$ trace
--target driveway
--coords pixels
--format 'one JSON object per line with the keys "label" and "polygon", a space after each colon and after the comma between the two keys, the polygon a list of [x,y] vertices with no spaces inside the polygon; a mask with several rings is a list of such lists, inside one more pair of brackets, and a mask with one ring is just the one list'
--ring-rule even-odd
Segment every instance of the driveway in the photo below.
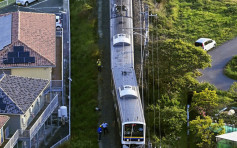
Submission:
{"label": "driveway", "polygon": [[200,77],[198,77],[198,81],[201,82],[208,82],[215,85],[218,89],[224,90],[228,90],[233,83],[233,82],[237,82],[236,80],[231,79],[224,75],[223,71],[226,64],[231,60],[233,56],[237,55],[237,38],[234,38],[234,39],[227,42],[223,44],[208,52],[208,54],[210,54],[212,58],[212,67],[210,67],[200,71],[203,75]]}

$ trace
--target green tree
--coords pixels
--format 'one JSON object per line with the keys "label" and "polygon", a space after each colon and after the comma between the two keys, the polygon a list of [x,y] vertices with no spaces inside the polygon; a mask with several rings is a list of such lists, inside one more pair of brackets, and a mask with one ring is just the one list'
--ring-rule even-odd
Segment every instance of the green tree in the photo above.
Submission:
{"label": "green tree", "polygon": [[215,137],[216,135],[220,135],[225,133],[224,124],[224,122],[221,118],[218,123],[212,123],[212,120],[210,116],[205,116],[204,119],[200,119],[200,116],[199,116],[195,118],[197,119],[195,120],[190,121],[190,131],[197,136],[196,137],[196,142],[198,147],[209,148],[214,147],[215,145]]}
{"label": "green tree", "polygon": [[[153,48],[150,48],[150,52],[153,53],[153,58],[150,58],[149,63],[150,68],[148,69],[152,69],[154,68],[155,70],[159,69],[159,79],[160,80],[156,80],[157,83],[159,81],[160,87],[163,91],[168,92],[174,90],[179,81],[176,79],[179,79],[186,75],[185,74],[189,72],[193,72],[197,69],[201,69],[210,66],[210,62],[211,60],[210,55],[208,55],[205,51],[179,39],[166,39],[168,40],[164,40],[157,42],[153,42],[153,46],[150,46]],[[150,74],[152,74],[152,71],[150,71]],[[152,76],[149,77],[152,78]]]}
{"label": "green tree", "polygon": [[194,92],[192,100],[191,109],[197,110],[196,111],[204,116],[206,115],[210,115],[212,112],[214,108],[218,106],[218,98],[215,90],[211,91],[213,90],[208,90],[208,88],[206,88],[206,89],[199,93],[198,94],[195,90]]}
{"label": "green tree", "polygon": [[[150,115],[153,119],[154,117],[154,110],[155,112],[155,125],[154,125],[150,127],[155,127],[155,135],[158,135],[153,138],[157,140],[154,140],[159,143],[160,140],[158,134],[161,133],[162,140],[162,144],[175,145],[178,139],[177,137],[179,137],[182,130],[183,126],[186,122],[186,112],[184,108],[185,107],[180,107],[180,104],[178,100],[174,98],[170,100],[168,96],[162,96],[162,99],[158,101],[156,105],[151,105],[150,108]],[[159,130],[159,127],[163,127],[161,128]]]}
{"label": "green tree", "polygon": [[237,98],[237,82],[234,82],[231,86],[229,90],[229,91],[231,94],[233,98]]}

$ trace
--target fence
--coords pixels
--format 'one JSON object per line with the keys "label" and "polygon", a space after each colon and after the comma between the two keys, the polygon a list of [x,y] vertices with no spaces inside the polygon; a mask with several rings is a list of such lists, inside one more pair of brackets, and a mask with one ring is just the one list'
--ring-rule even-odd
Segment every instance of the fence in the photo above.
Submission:
{"label": "fence", "polygon": [[17,142],[19,137],[19,130],[16,130],[16,131],[13,136],[12,136],[4,147],[5,148],[13,148]]}
{"label": "fence", "polygon": [[68,141],[70,139],[70,135],[68,135],[62,139],[52,146],[49,148],[55,148],[60,145],[66,141]]}
{"label": "fence", "polygon": [[62,91],[63,89],[63,81],[61,80],[52,80],[50,84],[50,90],[53,91]]}
{"label": "fence", "polygon": [[15,0],[5,0],[1,2],[0,3],[0,8],[2,8],[11,4],[15,3],[17,1]]}

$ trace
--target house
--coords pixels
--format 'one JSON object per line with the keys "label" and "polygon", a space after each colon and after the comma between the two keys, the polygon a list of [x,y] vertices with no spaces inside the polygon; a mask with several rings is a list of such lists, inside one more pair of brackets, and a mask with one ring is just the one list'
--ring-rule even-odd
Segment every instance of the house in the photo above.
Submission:
{"label": "house", "polygon": [[10,128],[9,131],[10,134],[14,134],[14,132],[18,129],[25,130],[31,123],[31,122],[38,113],[43,107],[48,98],[49,100],[49,94],[48,96],[44,93],[49,87],[50,81],[41,79],[22,77],[14,76],[10,75],[2,74],[0,80],[0,114],[9,115],[10,119],[8,124]]}
{"label": "house", "polygon": [[5,134],[4,130],[5,130],[4,126],[5,126],[9,119],[9,117],[4,115],[0,115],[0,147],[4,141],[5,136],[4,132]]}
{"label": "house", "polygon": [[37,78],[51,80],[52,76],[52,68],[56,66],[56,41],[55,14],[44,13],[24,12],[18,11],[4,14],[0,14],[0,33],[1,31],[0,40],[0,72],[9,74],[17,76]]}
{"label": "house", "polygon": [[[6,115],[10,117],[10,118],[7,124],[8,128],[7,131],[8,135],[13,135],[7,139],[10,139],[4,147],[14,147],[17,143],[17,147],[31,147],[34,143],[32,139],[35,137],[39,138],[37,132],[42,131],[39,133],[44,133],[45,127],[45,123],[49,118],[58,106],[58,93],[50,93],[50,80],[35,78],[24,77],[2,74],[0,77],[0,115]],[[44,134],[44,138],[46,138]],[[35,144],[38,145],[39,143]]]}

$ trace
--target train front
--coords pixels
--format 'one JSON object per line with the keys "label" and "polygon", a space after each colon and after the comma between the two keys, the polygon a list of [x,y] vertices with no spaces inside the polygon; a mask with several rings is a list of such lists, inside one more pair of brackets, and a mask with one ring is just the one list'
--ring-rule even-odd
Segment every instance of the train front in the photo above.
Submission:
{"label": "train front", "polygon": [[122,131],[121,140],[124,148],[128,147],[129,148],[134,147],[139,148],[143,148],[145,144],[145,127],[146,127],[145,123],[141,122],[124,122],[122,125]]}

